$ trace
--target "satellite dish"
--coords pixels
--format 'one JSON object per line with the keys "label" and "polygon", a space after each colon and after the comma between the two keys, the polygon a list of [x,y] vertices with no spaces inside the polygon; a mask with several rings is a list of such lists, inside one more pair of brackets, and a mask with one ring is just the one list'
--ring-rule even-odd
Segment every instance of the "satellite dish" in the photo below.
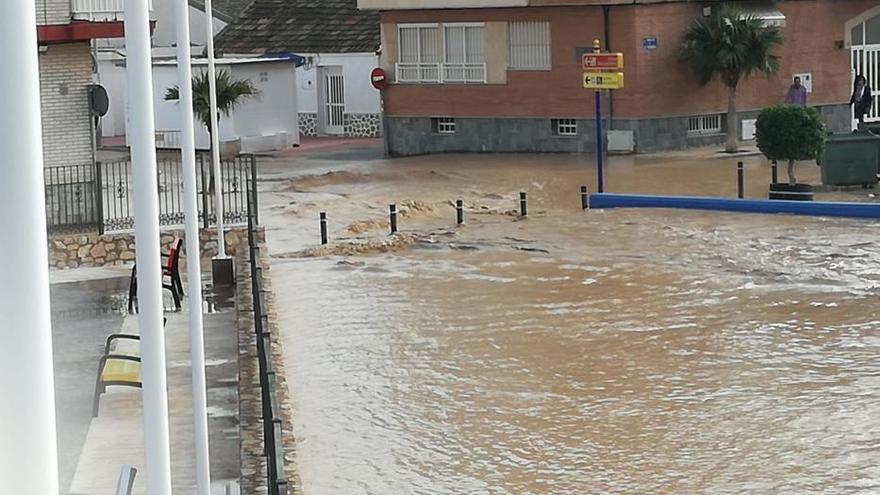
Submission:
{"label": "satellite dish", "polygon": [[89,98],[90,111],[95,115],[102,117],[107,114],[109,107],[109,98],[106,89],[100,85],[91,85],[88,92]]}

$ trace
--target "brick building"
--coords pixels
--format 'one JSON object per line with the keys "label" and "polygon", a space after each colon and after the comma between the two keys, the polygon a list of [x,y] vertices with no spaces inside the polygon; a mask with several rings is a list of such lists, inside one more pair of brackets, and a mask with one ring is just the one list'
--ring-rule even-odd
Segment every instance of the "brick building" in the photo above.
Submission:
{"label": "brick building", "polygon": [[726,123],[727,90],[717,81],[702,87],[678,57],[682,36],[690,20],[720,6],[714,1],[644,0],[359,0],[359,8],[380,11],[382,43],[380,63],[393,82],[385,92],[387,144],[391,154],[402,155],[448,151],[549,152],[590,151],[594,146],[595,120],[592,92],[582,88],[580,54],[590,50],[595,38],[612,51],[625,53],[626,87],[605,98],[614,144],[625,148],[629,139],[639,153],[721,142],[727,125],[736,125],[739,132],[749,139],[751,120],[761,108],[781,102],[794,74],[808,80],[810,104],[820,109],[830,130],[849,129],[852,119],[848,103],[854,71],[866,74],[872,87],[880,86],[880,5],[872,0],[796,0],[732,2],[768,22],[782,26],[785,43],[775,52],[783,58],[779,75],[769,78],[754,76],[740,85],[738,101],[741,122]]}
{"label": "brick building", "polygon": [[93,61],[91,46],[92,40],[124,37],[122,20],[123,0],[36,0],[36,7],[39,54],[44,151],[44,162],[46,167],[66,165],[82,165],[94,162],[88,89],[94,82],[95,65]]}

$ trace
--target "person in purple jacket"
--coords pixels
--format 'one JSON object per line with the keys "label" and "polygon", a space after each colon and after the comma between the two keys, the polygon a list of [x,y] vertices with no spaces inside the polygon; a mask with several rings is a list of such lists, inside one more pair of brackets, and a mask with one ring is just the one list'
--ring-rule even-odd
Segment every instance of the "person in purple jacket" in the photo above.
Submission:
{"label": "person in purple jacket", "polygon": [[797,105],[807,107],[807,89],[802,85],[800,77],[795,77],[785,97],[785,103],[788,104]]}

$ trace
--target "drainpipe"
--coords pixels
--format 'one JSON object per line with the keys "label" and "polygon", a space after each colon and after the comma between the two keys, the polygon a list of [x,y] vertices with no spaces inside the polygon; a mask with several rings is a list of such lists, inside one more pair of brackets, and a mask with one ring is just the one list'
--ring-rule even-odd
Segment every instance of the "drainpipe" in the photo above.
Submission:
{"label": "drainpipe", "polygon": [[0,119],[0,142],[5,160],[0,181],[0,205],[5,213],[0,218],[0,228],[5,238],[0,245],[0,322],[0,340],[0,392],[4,400],[0,404],[0,475],[3,492],[25,495],[58,495],[56,425],[46,220],[37,45],[35,3],[31,1],[4,2],[0,25],[0,60],[13,69],[0,72],[0,93],[5,96]]}

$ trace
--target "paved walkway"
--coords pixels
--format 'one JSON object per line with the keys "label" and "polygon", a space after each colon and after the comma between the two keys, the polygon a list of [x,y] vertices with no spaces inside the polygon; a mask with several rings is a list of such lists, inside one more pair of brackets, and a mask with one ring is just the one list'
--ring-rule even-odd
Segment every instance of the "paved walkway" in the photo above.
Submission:
{"label": "paved walkway", "polygon": [[[123,464],[130,464],[140,469],[136,478],[134,494],[145,494],[145,482],[141,390],[124,387],[110,387],[102,397],[98,416],[91,421],[70,488],[70,495],[106,495],[114,493],[120,469]],[[238,336],[234,309],[205,316],[206,352],[208,380],[208,395],[213,493],[224,494],[227,483],[237,484],[240,466],[239,457],[237,377]],[[191,377],[187,315],[185,311],[177,313],[169,313],[165,331],[171,437],[173,490],[175,494],[195,494],[195,487]],[[123,333],[138,334],[136,314],[125,318],[121,329]]]}

